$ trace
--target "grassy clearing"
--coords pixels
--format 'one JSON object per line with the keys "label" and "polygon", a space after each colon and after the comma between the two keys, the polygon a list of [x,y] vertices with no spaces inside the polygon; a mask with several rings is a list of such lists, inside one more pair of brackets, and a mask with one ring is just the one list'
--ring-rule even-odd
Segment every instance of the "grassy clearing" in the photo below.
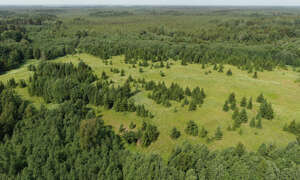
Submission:
{"label": "grassy clearing", "polygon": [[[189,86],[191,88],[198,86],[204,88],[207,95],[205,102],[202,107],[193,112],[189,112],[186,107],[181,107],[180,103],[172,102],[172,107],[168,108],[158,105],[152,100],[147,97],[148,92],[142,91],[133,97],[137,103],[144,104],[156,116],[151,121],[158,126],[160,133],[159,139],[148,148],[142,148],[138,146],[130,146],[129,149],[145,152],[154,152],[159,153],[166,157],[175,145],[184,141],[188,140],[194,143],[206,143],[204,138],[187,136],[184,131],[187,121],[194,120],[200,127],[203,126],[209,131],[209,136],[213,136],[217,126],[221,127],[224,135],[222,140],[213,142],[207,145],[213,149],[233,146],[240,142],[244,143],[249,150],[256,150],[261,143],[265,142],[270,143],[274,143],[278,146],[282,146],[295,139],[294,135],[282,131],[283,125],[295,119],[300,120],[300,95],[299,97],[300,88],[299,83],[295,83],[300,74],[291,70],[284,70],[280,69],[270,72],[267,71],[258,73],[258,79],[253,79],[252,75],[231,66],[225,66],[225,72],[231,67],[234,76],[230,77],[212,70],[212,66],[202,69],[201,65],[195,64],[186,66],[182,66],[179,62],[175,62],[170,69],[150,69],[150,67],[145,68],[143,73],[139,73],[139,67],[135,68],[123,62],[124,57],[120,56],[111,58],[113,65],[105,65],[99,58],[85,54],[80,54],[72,56],[68,56],[54,60],[53,62],[70,62],[77,64],[81,59],[92,67],[96,75],[100,76],[104,70],[115,83],[123,83],[126,78],[130,75],[134,78],[144,78],[147,80],[164,81],[168,86],[173,82],[179,83],[183,87]],[[272,102],[276,115],[273,121],[263,120],[263,130],[249,128],[248,123],[241,126],[243,133],[241,136],[238,131],[230,132],[225,129],[232,124],[231,116],[232,112],[227,113],[222,111],[223,104],[231,92],[235,92],[239,102],[243,96],[252,97],[254,101],[259,94],[263,93],[268,100]],[[143,120],[142,118],[138,117],[133,113],[117,113],[111,110],[106,110],[98,107],[97,109],[103,114],[103,118],[106,123],[112,125],[117,132],[121,123],[128,127],[131,121],[140,126]],[[1,81],[5,81],[12,77],[19,79],[24,79],[28,78],[30,74],[25,66],[0,76]],[[43,102],[42,98],[33,97],[29,97],[26,89],[17,89],[17,92],[25,98],[30,100],[38,104]],[[177,140],[173,140],[168,136],[173,127],[177,127],[181,132],[182,136]],[[125,70],[125,77],[109,72],[112,67]],[[248,111],[249,120],[253,117],[258,109],[258,104],[254,102],[254,107],[252,111]],[[165,73],[166,77],[160,77],[160,70]],[[212,74],[204,75],[207,70],[211,70]],[[36,61],[32,61],[28,63],[36,63]],[[176,107],[177,112],[173,112]]]}

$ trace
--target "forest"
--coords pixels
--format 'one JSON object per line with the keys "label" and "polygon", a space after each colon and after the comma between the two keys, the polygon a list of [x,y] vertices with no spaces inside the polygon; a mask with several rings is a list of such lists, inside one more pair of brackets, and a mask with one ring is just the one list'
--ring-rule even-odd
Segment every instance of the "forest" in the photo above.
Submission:
{"label": "forest", "polygon": [[117,180],[130,179],[185,179],[189,180],[220,179],[298,179],[300,175],[300,31],[300,8],[272,7],[268,8],[256,7],[249,8],[237,7],[177,7],[169,6],[105,7],[0,7],[0,179],[113,179]]}

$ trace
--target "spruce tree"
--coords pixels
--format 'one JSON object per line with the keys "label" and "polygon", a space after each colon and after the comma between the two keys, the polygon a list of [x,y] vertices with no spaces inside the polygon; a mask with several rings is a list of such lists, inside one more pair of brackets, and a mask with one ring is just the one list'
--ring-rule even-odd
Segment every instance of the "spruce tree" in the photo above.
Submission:
{"label": "spruce tree", "polygon": [[201,130],[200,135],[201,138],[205,138],[207,136],[208,132],[205,128],[204,125]]}
{"label": "spruce tree", "polygon": [[232,116],[232,118],[233,120],[238,119],[239,115],[239,110],[240,109],[236,108],[233,113]]}
{"label": "spruce tree", "polygon": [[253,117],[250,122],[249,125],[252,129],[253,128],[255,127],[255,118]]}
{"label": "spruce tree", "polygon": [[259,112],[261,115],[261,117],[266,119],[270,120],[274,118],[274,113],[271,103],[268,103],[267,101],[263,101],[265,102],[261,103],[260,107],[260,111]]}
{"label": "spruce tree", "polygon": [[253,78],[256,79],[258,78],[258,73],[256,72],[254,72]]}
{"label": "spruce tree", "polygon": [[236,101],[235,98],[235,93],[234,92],[230,94],[228,100],[228,101],[230,104]]}
{"label": "spruce tree", "polygon": [[236,105],[236,101],[234,100],[231,104],[230,106],[231,110],[235,110],[237,108]]}
{"label": "spruce tree", "polygon": [[260,115],[258,115],[257,118],[256,128],[257,128],[261,129],[262,127],[262,119]]}
{"label": "spruce tree", "polygon": [[171,131],[170,136],[172,139],[178,139],[179,138],[181,134],[180,131],[179,132],[175,126]]}
{"label": "spruce tree", "polygon": [[229,69],[226,74],[228,76],[232,76],[232,72],[231,69]]}
{"label": "spruce tree", "polygon": [[246,107],[247,105],[247,101],[246,97],[243,97],[240,103],[241,108],[242,107]]}
{"label": "spruce tree", "polygon": [[248,118],[247,113],[245,109],[242,109],[242,110],[239,115],[240,122],[245,123],[249,122],[248,121]]}
{"label": "spruce tree", "polygon": [[225,101],[225,103],[223,107],[223,111],[228,112],[229,110],[228,101]]}
{"label": "spruce tree", "polygon": [[252,97],[251,97],[248,102],[247,109],[251,109],[250,110],[253,108]]}
{"label": "spruce tree", "polygon": [[262,93],[257,97],[257,100],[255,100],[259,103],[263,103],[265,101],[264,96]]}
{"label": "spruce tree", "polygon": [[197,136],[198,134],[198,127],[196,123],[194,121],[190,120],[187,124],[187,127],[185,129],[186,134],[194,136]]}
{"label": "spruce tree", "polygon": [[219,126],[216,130],[215,135],[216,140],[221,140],[223,136],[223,134],[220,127]]}
{"label": "spruce tree", "polygon": [[197,108],[197,102],[196,104],[195,100],[192,100],[189,106],[189,111],[195,111]]}
{"label": "spruce tree", "polygon": [[191,91],[189,87],[186,87],[185,91],[185,95],[190,96],[191,96]]}

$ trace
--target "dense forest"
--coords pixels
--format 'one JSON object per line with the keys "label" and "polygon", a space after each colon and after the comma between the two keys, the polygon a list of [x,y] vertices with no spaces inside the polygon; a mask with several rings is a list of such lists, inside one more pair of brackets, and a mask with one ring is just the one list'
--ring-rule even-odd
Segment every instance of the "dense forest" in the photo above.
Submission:
{"label": "dense forest", "polygon": [[[143,92],[147,101],[152,101],[161,108],[172,109],[173,113],[177,113],[179,108],[186,109],[188,113],[195,113],[208,103],[212,103],[212,95],[203,84],[192,84],[188,86],[174,82],[169,83],[166,78],[170,69],[177,65],[184,67],[197,64],[207,75],[217,73],[229,78],[235,75],[237,69],[251,75],[251,81],[259,80],[260,73],[292,68],[296,71],[300,64],[300,20],[300,11],[296,8],[238,9],[226,7],[144,7],[50,8],[0,7],[0,75],[9,73],[25,65],[29,75],[20,79],[14,77],[0,83],[0,179],[190,179],[298,179],[300,175],[300,123],[298,119],[286,121],[279,130],[293,135],[293,140],[284,146],[278,146],[274,143],[262,143],[257,150],[251,151],[241,142],[232,147],[224,148],[212,148],[207,145],[223,140],[223,132],[243,134],[242,127],[246,126],[263,132],[264,126],[272,123],[278,114],[272,102],[273,97],[262,93],[254,97],[232,91],[226,95],[224,105],[216,108],[223,113],[232,116],[228,128],[217,125],[214,132],[210,132],[189,117],[185,117],[187,122],[179,128],[174,125],[168,135],[176,145],[166,158],[158,153],[147,153],[131,150],[138,145],[143,149],[149,149],[162,135],[160,127],[154,120],[164,112],[153,112],[150,106],[142,103],[135,97]],[[140,123],[130,123],[129,128],[122,123],[117,130],[104,121],[103,114],[98,109],[138,116]],[[78,63],[66,62],[51,62],[60,57],[77,58],[76,54],[89,54],[101,59],[106,66],[110,66],[110,72],[104,70],[99,73],[82,59],[78,58]],[[114,66],[116,62],[111,59],[116,56],[123,57],[122,62],[140,76],[146,71],[159,71],[160,81],[133,76],[123,69]],[[187,140],[182,143],[175,143],[182,135],[205,139],[206,143],[194,143]],[[21,92],[27,92],[30,98],[41,98],[43,103],[37,106],[34,100],[27,100]],[[26,64],[34,60],[35,64]]]}

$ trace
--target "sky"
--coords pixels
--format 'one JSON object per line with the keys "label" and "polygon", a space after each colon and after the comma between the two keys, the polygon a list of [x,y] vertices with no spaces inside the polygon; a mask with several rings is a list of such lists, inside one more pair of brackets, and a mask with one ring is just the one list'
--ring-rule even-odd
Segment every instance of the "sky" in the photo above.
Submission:
{"label": "sky", "polygon": [[300,0],[0,0],[0,5],[230,5],[245,6],[249,5],[266,6],[300,6]]}

